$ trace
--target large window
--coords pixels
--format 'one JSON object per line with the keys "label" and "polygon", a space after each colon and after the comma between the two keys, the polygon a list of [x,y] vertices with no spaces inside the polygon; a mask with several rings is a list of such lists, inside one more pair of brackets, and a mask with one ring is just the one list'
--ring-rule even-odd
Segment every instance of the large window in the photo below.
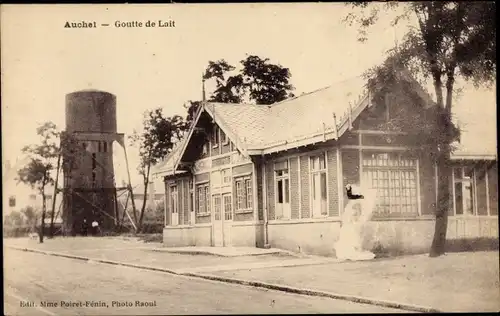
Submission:
{"label": "large window", "polygon": [[288,165],[288,161],[284,161],[282,162],[276,163],[274,167],[275,171],[275,181],[276,213],[276,219],[290,219],[291,215],[290,200],[290,181]]}
{"label": "large window", "polygon": [[325,152],[310,158],[311,187],[311,193],[313,216],[316,217],[323,217],[328,215],[327,207],[327,187],[326,160],[326,156]]}
{"label": "large window", "polygon": [[253,198],[251,177],[248,176],[236,178],[235,182],[236,202],[236,210],[248,210],[252,209],[253,205],[252,200]]}
{"label": "large window", "polygon": [[474,198],[475,194],[474,193],[474,172],[473,168],[463,167],[453,167],[454,181],[454,203],[455,215],[475,215]]}
{"label": "large window", "polygon": [[210,199],[209,188],[208,184],[201,184],[197,185],[196,203],[197,207],[196,212],[198,215],[202,215],[209,214],[210,212]]}
{"label": "large window", "polygon": [[377,200],[374,214],[381,215],[386,215],[412,216],[418,214],[417,163],[416,159],[401,153],[377,153],[363,152],[362,167],[364,184],[371,188],[377,189]]}

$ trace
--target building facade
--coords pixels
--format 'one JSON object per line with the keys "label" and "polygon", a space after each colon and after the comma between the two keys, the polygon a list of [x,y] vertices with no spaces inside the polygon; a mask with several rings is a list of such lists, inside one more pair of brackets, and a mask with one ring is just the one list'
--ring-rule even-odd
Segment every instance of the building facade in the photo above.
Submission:
{"label": "building facade", "polygon": [[[353,104],[342,87],[333,86],[269,106],[257,105],[205,103],[198,113],[188,134],[164,161],[156,167],[154,174],[165,181],[165,216],[164,245],[169,246],[237,246],[274,247],[315,254],[334,255],[333,245],[338,238],[341,222],[340,218],[347,199],[344,188],[348,184],[356,184],[377,189],[377,202],[373,217],[364,231],[364,246],[368,249],[381,248],[401,252],[415,252],[428,251],[433,237],[435,221],[434,212],[437,201],[438,167],[429,154],[421,150],[416,136],[407,132],[387,129],[389,122],[429,111],[433,105],[425,91],[418,91],[425,105],[418,107],[409,98],[405,101],[403,89],[392,87],[390,91],[375,95],[365,92]],[[497,165],[496,155],[453,156],[448,229],[448,239],[498,238]],[[413,82],[411,78],[402,74],[401,79]],[[394,96],[403,93],[403,98]]]}

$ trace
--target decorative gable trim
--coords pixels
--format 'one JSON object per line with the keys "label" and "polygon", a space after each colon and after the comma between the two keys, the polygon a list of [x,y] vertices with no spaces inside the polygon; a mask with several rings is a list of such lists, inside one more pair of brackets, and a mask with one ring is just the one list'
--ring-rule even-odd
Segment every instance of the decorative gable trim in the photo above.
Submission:
{"label": "decorative gable trim", "polygon": [[237,150],[241,152],[241,154],[247,158],[249,157],[247,145],[243,143],[235,133],[229,128],[228,124],[226,124],[224,120],[217,115],[213,105],[208,103],[204,105],[205,111],[211,116],[213,120],[219,127],[224,133],[229,140],[233,142]]}

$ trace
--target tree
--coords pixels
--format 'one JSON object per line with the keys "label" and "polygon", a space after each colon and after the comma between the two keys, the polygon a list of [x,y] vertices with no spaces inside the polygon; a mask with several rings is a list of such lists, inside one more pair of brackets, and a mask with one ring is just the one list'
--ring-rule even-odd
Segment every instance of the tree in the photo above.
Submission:
{"label": "tree", "polygon": [[46,211],[46,194],[45,189],[47,185],[54,184],[54,180],[51,173],[54,169],[54,161],[59,155],[59,148],[56,141],[57,141],[59,134],[54,123],[50,122],[46,122],[36,129],[40,139],[40,143],[35,145],[25,146],[21,151],[28,156],[29,161],[22,169],[18,170],[18,181],[25,183],[38,191],[42,198],[42,208],[41,223],[39,237],[40,243],[43,243],[44,232]]}
{"label": "tree", "polygon": [[37,214],[34,208],[30,206],[24,207],[26,208],[21,209],[21,213],[23,214],[25,218],[25,222],[28,226],[32,227],[36,226]]}
{"label": "tree", "polygon": [[21,227],[23,224],[23,220],[21,212],[13,210],[10,214],[9,214],[5,216],[4,220],[4,224],[5,226],[16,227]]}
{"label": "tree", "polygon": [[142,132],[135,131],[130,137],[131,142],[139,148],[140,162],[138,170],[143,179],[144,189],[144,197],[140,211],[139,218],[135,209],[133,211],[134,220],[136,223],[136,231],[140,232],[142,227],[144,212],[146,208],[148,187],[151,167],[158,162],[169,153],[176,142],[182,138],[183,132],[187,129],[188,125],[181,116],[175,115],[171,117],[164,117],[161,107],[144,113],[143,128]]}
{"label": "tree", "polygon": [[[258,56],[250,55],[245,59],[240,61],[241,69],[236,72],[236,68],[223,59],[216,61],[210,61],[203,76],[203,80],[213,80],[215,83],[215,89],[211,94],[207,101],[211,102],[232,103],[241,103],[246,100],[261,105],[267,105],[282,101],[287,98],[294,97],[292,92],[294,88],[289,82],[291,75],[290,70],[278,64],[272,64],[268,58],[263,59]],[[191,123],[197,108],[201,105],[201,101],[188,101],[187,107],[188,111],[187,121]]]}
{"label": "tree", "polygon": [[409,70],[414,76],[432,80],[436,96],[436,108],[431,119],[437,128],[433,132],[435,147],[435,159],[439,167],[438,203],[435,212],[436,219],[434,236],[429,255],[435,257],[444,254],[445,250],[449,201],[449,178],[451,173],[450,156],[453,150],[452,143],[460,137],[452,121],[452,112],[453,98],[457,91],[455,84],[458,76],[477,85],[489,85],[495,81],[496,71],[496,2],[477,1],[471,2],[458,2],[424,1],[400,3],[396,2],[388,2],[383,4],[351,3],[352,7],[360,9],[359,14],[350,13],[345,20],[350,24],[355,23],[360,27],[360,41],[367,41],[367,28],[378,22],[380,12],[391,11],[396,14],[391,26],[396,26],[400,21],[416,22],[416,26],[410,27],[403,37],[402,43],[390,51],[388,59],[383,65],[375,67],[372,72],[372,82],[382,83],[393,75],[396,65]]}

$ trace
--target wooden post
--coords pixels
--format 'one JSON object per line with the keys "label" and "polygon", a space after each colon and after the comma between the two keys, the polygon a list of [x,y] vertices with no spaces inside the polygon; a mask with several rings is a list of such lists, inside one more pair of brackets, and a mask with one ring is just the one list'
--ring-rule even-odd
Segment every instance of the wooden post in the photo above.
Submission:
{"label": "wooden post", "polygon": [[337,140],[339,136],[338,137],[338,133],[337,120],[336,115],[337,114],[333,113],[334,125],[335,135],[335,139]]}
{"label": "wooden post", "polygon": [[128,158],[125,146],[124,149],[125,160],[126,164],[128,180],[128,186],[131,198],[133,213],[135,221],[137,221],[137,219],[136,208],[134,199],[133,190],[131,183],[131,180],[129,168]]}

